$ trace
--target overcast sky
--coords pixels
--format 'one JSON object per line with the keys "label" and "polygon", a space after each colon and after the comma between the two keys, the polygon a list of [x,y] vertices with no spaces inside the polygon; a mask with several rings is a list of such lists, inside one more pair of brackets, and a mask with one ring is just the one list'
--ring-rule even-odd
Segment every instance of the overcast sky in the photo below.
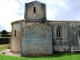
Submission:
{"label": "overcast sky", "polygon": [[[61,21],[70,20],[68,21],[72,20],[70,21],[75,20],[75,21],[78,20],[79,22],[80,18],[80,0],[36,0],[43,3],[47,3],[46,4],[47,9],[46,7],[47,15],[47,19],[50,20],[63,20]],[[0,31],[2,31],[4,29],[8,31],[11,31],[11,22],[22,19],[24,19],[24,4],[35,0],[0,0]]]}

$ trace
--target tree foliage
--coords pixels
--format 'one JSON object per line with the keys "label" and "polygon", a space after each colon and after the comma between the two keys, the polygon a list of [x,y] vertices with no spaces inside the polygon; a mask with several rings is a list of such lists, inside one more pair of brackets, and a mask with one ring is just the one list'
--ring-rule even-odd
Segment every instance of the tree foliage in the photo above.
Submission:
{"label": "tree foliage", "polygon": [[1,34],[7,34],[9,33],[5,30],[3,30],[2,29]]}

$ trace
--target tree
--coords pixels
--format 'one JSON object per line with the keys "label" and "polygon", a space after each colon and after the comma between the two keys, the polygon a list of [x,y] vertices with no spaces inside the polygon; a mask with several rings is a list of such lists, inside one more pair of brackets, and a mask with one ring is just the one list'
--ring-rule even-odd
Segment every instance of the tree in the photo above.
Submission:
{"label": "tree", "polygon": [[1,31],[1,34],[7,34],[9,33],[5,30]]}

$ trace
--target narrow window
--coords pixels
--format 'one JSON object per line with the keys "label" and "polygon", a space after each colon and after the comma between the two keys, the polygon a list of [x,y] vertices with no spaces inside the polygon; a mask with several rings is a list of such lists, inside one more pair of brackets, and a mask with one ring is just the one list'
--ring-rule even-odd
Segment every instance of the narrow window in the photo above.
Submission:
{"label": "narrow window", "polygon": [[15,31],[15,34],[14,34],[16,38],[16,29]]}
{"label": "narrow window", "polygon": [[56,31],[56,35],[58,38],[58,28]]}
{"label": "narrow window", "polygon": [[59,28],[58,32],[59,34],[58,33],[59,36],[57,37],[61,37],[61,33]]}
{"label": "narrow window", "polygon": [[36,7],[34,7],[34,13],[36,13]]}
{"label": "narrow window", "polygon": [[56,35],[57,37],[61,37],[61,28],[59,27],[57,27],[56,31]]}

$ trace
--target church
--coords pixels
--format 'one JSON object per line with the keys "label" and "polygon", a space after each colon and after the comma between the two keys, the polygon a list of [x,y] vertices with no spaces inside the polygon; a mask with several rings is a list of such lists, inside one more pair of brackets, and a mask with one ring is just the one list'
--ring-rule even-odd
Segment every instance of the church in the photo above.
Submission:
{"label": "church", "polygon": [[46,19],[46,4],[42,3],[38,1],[31,1],[33,2],[25,3],[24,19],[22,20],[18,20],[11,23],[12,27],[12,33],[10,46],[11,50],[9,51],[14,52],[18,52],[23,56],[34,56],[38,55],[36,56],[49,55],[53,55],[55,51],[56,52],[71,52],[80,51],[80,21],[53,21],[55,20],[51,21]]}

